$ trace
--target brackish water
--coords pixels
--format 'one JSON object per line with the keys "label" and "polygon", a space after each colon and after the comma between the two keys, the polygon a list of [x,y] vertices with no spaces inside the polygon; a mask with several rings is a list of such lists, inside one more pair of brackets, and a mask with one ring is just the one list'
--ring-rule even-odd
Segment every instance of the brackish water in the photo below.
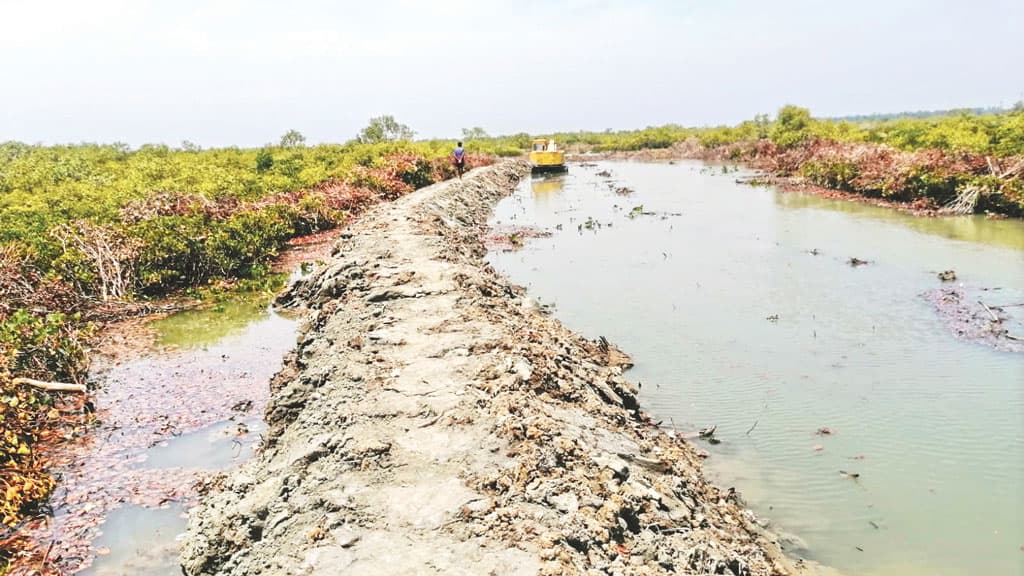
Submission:
{"label": "brackish water", "polygon": [[[788,550],[852,574],[889,575],[1024,574],[1024,356],[956,339],[921,293],[940,287],[936,272],[952,268],[967,291],[990,305],[1024,304],[1024,223],[971,217],[925,219],[870,205],[736,184],[737,174],[699,163],[601,163],[596,167],[573,166],[566,177],[527,181],[495,211],[494,223],[538,226],[553,231],[552,237],[532,239],[518,252],[492,252],[489,261],[543,303],[555,304],[554,315],[588,337],[606,336],[635,357],[631,378],[642,383],[642,407],[685,431],[716,424],[721,445],[700,444],[711,452],[705,468],[717,483],[738,488],[754,511],[787,537]],[[630,196],[615,195],[608,183],[636,190]],[[851,268],[851,256],[871,263]],[[599,170],[611,170],[612,179],[596,176]],[[822,426],[832,429],[832,435],[815,434]],[[1019,321],[1024,307],[1012,308]]]}
{"label": "brackish water", "polygon": [[[266,428],[262,417],[272,375],[281,367],[285,355],[294,346],[297,320],[283,316],[269,308],[265,298],[252,300],[252,294],[239,294],[206,308],[184,311],[150,323],[163,349],[113,366],[104,377],[105,392],[99,396],[99,405],[110,404],[111,420],[141,412],[144,405],[159,414],[175,414],[181,418],[172,419],[180,433],[163,434],[147,448],[124,450],[129,472],[145,474],[191,470],[204,477],[236,467],[252,456]],[[84,576],[134,574],[149,576],[180,576],[179,541],[186,528],[186,515],[181,503],[164,504],[154,508],[128,504],[109,513],[101,527],[102,534],[92,545],[108,553],[98,556]],[[225,408],[242,401],[238,410]]]}

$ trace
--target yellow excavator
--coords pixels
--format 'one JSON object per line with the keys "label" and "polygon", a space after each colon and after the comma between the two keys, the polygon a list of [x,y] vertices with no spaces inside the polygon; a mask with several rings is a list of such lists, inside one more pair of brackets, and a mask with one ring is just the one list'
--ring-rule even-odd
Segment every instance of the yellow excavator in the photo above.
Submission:
{"label": "yellow excavator", "polygon": [[538,138],[533,140],[532,150],[529,155],[529,161],[531,164],[533,174],[553,173],[560,173],[568,171],[564,159],[564,153],[558,149],[553,139]]}

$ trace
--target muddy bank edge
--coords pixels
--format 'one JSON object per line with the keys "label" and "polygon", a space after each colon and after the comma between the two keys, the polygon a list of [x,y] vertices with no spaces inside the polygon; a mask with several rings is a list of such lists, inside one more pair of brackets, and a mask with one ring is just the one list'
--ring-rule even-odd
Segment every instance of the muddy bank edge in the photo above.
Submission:
{"label": "muddy bank edge", "polygon": [[485,265],[480,233],[494,205],[530,170],[523,161],[510,161],[470,172],[464,180],[439,183],[369,212],[341,235],[331,263],[287,291],[281,301],[310,308],[310,317],[295,350],[273,382],[265,451],[224,480],[223,488],[191,512],[181,560],[187,575],[324,574],[657,574],[670,573],[787,574],[794,568],[734,496],[705,482],[696,450],[642,421],[636,412],[635,386],[622,377],[621,357],[615,350],[584,339],[537,311],[521,291]]}

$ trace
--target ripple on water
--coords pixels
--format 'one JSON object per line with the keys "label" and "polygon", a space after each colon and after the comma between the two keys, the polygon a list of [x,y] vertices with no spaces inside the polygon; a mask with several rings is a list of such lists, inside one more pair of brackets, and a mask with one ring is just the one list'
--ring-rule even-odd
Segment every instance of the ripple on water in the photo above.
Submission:
{"label": "ripple on water", "polygon": [[[625,201],[595,184],[592,172],[576,169],[539,197],[526,184],[496,210],[495,221],[516,216],[516,224],[563,228],[513,254],[490,254],[491,263],[542,301],[556,303],[555,316],[589,337],[607,336],[632,354],[637,364],[630,377],[643,382],[641,402],[655,417],[686,432],[717,423],[722,445],[699,444],[713,453],[705,469],[722,484],[738,487],[756,512],[803,539],[813,557],[853,574],[1024,573],[1024,489],[1024,358],[956,339],[921,294],[939,285],[935,272],[952,268],[967,286],[1003,288],[983,296],[1024,302],[1024,223],[978,219],[918,219],[877,207],[735,185],[733,178],[701,173],[699,164],[682,162],[674,166],[630,163],[601,164],[636,192]],[[680,217],[627,219],[623,203]],[[590,216],[615,225],[580,234],[575,225]],[[852,255],[872,262],[855,268],[845,263]],[[821,426],[833,429],[833,435],[815,435]]]}

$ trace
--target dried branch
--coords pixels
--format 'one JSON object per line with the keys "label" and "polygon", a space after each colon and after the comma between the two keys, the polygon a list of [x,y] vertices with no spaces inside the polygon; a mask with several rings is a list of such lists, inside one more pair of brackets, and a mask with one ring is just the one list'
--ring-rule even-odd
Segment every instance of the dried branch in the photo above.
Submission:
{"label": "dried branch", "polygon": [[48,391],[87,393],[87,387],[81,384],[77,384],[54,382],[47,382],[24,377],[17,377],[12,380],[13,385],[26,385]]}

